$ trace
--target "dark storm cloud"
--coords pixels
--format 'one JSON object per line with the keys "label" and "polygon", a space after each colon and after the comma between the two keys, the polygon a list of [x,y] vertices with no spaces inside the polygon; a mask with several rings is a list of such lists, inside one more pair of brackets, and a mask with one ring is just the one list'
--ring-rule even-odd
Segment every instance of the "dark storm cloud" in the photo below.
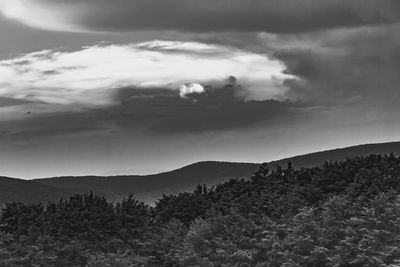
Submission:
{"label": "dark storm cloud", "polygon": [[26,104],[31,103],[30,101],[18,99],[5,97],[0,97],[0,107],[15,106],[22,105]]}
{"label": "dark storm cloud", "polygon": [[186,98],[181,98],[178,92],[165,89],[156,89],[121,88],[115,98],[118,103],[114,106],[98,109],[89,109],[83,112],[72,112],[54,113],[45,115],[27,114],[25,119],[23,119],[0,123],[2,138],[7,138],[11,140],[28,140],[32,138],[53,137],[64,135],[92,133],[113,134],[138,129],[147,130],[156,135],[164,134],[183,134],[227,130],[245,128],[250,126],[265,125],[281,120],[285,122],[288,117],[298,116],[298,111],[302,108],[301,104],[286,101],[282,102],[274,100],[256,101],[245,101],[246,92],[243,88],[228,86],[221,88],[208,88],[206,94],[196,94],[190,95]]}
{"label": "dark storm cloud", "polygon": [[16,120],[0,121],[0,137],[2,141],[28,141],[32,139],[39,139],[45,137],[54,137],[74,134],[95,133],[112,131],[112,127],[110,125],[106,125],[105,121],[100,120],[91,113],[73,112],[64,112],[48,114],[36,114],[33,112],[26,112],[25,116]]}
{"label": "dark storm cloud", "polygon": [[140,126],[144,127],[155,133],[178,133],[203,132],[221,130],[227,130],[246,127],[280,119],[295,114],[294,109],[301,106],[288,101],[282,102],[274,100],[256,101],[244,101],[247,93],[243,88],[228,86],[221,88],[208,88],[204,94],[195,94],[191,95],[187,98],[180,98],[177,93],[169,90],[156,89],[154,90],[141,90],[130,88],[122,89],[117,98],[121,100],[121,104],[110,109],[100,112],[122,128],[130,128]]}
{"label": "dark storm cloud", "polygon": [[398,45],[400,41],[400,27],[393,26],[373,29],[363,29],[351,32],[338,32],[324,37],[323,49],[289,49],[277,51],[274,56],[286,64],[286,72],[295,76],[297,78],[285,80],[285,85],[291,89],[286,95],[292,99],[305,99],[323,102],[357,101],[361,99],[370,99],[371,101],[384,103],[388,106],[393,105],[400,97],[400,79],[398,74],[400,70],[400,49]]}
{"label": "dark storm cloud", "polygon": [[[212,31],[262,31],[282,33],[292,33],[339,27],[349,27],[367,24],[379,24],[397,21],[400,9],[399,1],[378,1],[358,0],[305,0],[299,1],[279,0],[221,0],[217,1],[209,0],[198,2],[193,1],[171,0],[166,1],[154,0],[147,0],[143,1],[134,1],[127,5],[127,9],[121,10],[116,3],[105,12],[99,4],[94,16],[86,16],[81,19],[83,25],[87,25],[91,28],[98,29],[114,30],[118,29],[125,30],[139,29],[156,30]],[[118,16],[119,20],[113,20]]]}
{"label": "dark storm cloud", "polygon": [[309,33],[282,35],[277,34],[261,33],[230,34],[226,33],[216,34],[210,33],[198,35],[197,39],[207,43],[223,43],[242,48],[259,53],[263,52],[283,63],[286,73],[293,76],[284,81],[284,86],[289,89],[284,96],[294,101],[300,100],[315,105],[319,105],[328,109],[333,105],[339,109],[344,105],[351,103],[355,106],[369,110],[373,110],[377,114],[389,114],[395,110],[400,100],[400,47],[400,26],[396,24],[376,27],[366,27],[350,29],[336,29]]}
{"label": "dark storm cloud", "polygon": [[[296,33],[331,28],[391,23],[399,21],[400,3],[396,0],[256,0],[204,0],[200,1],[188,0],[117,0],[113,1],[105,0],[33,0],[28,3],[24,3],[25,9],[18,13],[10,13],[15,2],[20,2],[17,0],[3,1],[2,10],[5,15],[19,20],[31,26],[60,30],[86,29],[102,31],[147,30],[209,31],[262,31],[282,33]],[[46,23],[50,18],[54,22],[51,24]]]}

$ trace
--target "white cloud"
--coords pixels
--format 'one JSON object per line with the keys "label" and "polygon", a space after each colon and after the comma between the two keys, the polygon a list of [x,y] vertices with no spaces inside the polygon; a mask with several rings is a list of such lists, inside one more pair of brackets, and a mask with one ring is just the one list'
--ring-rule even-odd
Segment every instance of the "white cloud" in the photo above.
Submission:
{"label": "white cloud", "polygon": [[38,28],[49,30],[78,32],[83,30],[74,24],[72,14],[77,11],[73,6],[66,4],[62,5],[58,5],[58,7],[45,5],[42,0],[0,0],[0,11],[5,17],[17,20],[23,24]]}
{"label": "white cloud", "polygon": [[204,87],[201,85],[197,83],[192,84],[184,85],[184,84],[179,87],[180,96],[183,98],[184,98],[191,94],[200,94],[205,93]]}
{"label": "white cloud", "polygon": [[234,75],[242,85],[258,94],[262,91],[263,97],[268,98],[278,97],[285,93],[280,84],[287,76],[281,73],[284,68],[280,62],[268,59],[265,55],[257,54],[225,46],[213,45],[191,42],[179,42],[156,41],[152,42],[124,45],[100,45],[85,47],[80,50],[71,52],[49,51],[41,51],[24,55],[13,59],[0,61],[0,96],[21,99],[42,101],[54,104],[79,104],[85,106],[95,106],[112,104],[114,91],[118,88],[129,86],[144,88],[157,87],[178,90],[180,85],[190,83],[219,82],[226,81],[229,76]]}

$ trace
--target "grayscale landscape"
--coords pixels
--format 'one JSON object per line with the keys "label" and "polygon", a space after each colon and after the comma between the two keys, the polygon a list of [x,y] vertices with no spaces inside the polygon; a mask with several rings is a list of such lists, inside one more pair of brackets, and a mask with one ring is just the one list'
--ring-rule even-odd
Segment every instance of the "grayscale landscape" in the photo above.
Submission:
{"label": "grayscale landscape", "polygon": [[392,267],[400,265],[400,2],[394,0],[37,0],[0,0],[0,267],[50,266],[126,267],[130,266],[289,267]]}

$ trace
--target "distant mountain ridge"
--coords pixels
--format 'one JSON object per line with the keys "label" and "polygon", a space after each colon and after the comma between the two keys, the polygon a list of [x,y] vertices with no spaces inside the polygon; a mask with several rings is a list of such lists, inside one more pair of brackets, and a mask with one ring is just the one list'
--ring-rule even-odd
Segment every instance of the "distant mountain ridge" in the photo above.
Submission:
{"label": "distant mountain ridge", "polygon": [[[17,200],[23,202],[36,202],[53,200],[73,194],[91,191],[97,194],[105,196],[112,200],[119,200],[131,192],[139,199],[148,202],[154,202],[163,194],[175,194],[184,191],[192,190],[198,184],[212,185],[226,181],[233,178],[249,178],[257,170],[260,164],[256,163],[240,163],[207,161],[195,163],[173,171],[150,175],[101,176],[65,177],[59,177],[31,180],[29,181],[4,177],[0,177],[0,206],[6,202]],[[400,142],[384,143],[361,145],[313,153],[270,162],[267,164],[272,168],[277,165],[284,166],[290,161],[295,168],[310,167],[332,160],[337,161],[350,157],[372,154],[387,154],[391,153],[400,154]]]}
{"label": "distant mountain ridge", "polygon": [[59,177],[33,180],[36,182],[55,187],[62,188],[68,188],[72,187],[90,189],[106,192],[118,199],[132,192],[138,198],[145,201],[151,202],[155,200],[163,194],[173,194],[187,190],[192,190],[195,185],[200,184],[204,184],[211,185],[234,178],[245,178],[251,176],[258,168],[260,164],[250,163],[212,162],[213,161],[195,163],[173,171],[150,175],[131,175],[104,177],[95,176],[75,177]]}
{"label": "distant mountain ridge", "polygon": [[285,166],[290,162],[292,163],[295,168],[310,167],[320,164],[324,163],[326,161],[338,161],[343,160],[349,157],[360,156],[372,154],[388,154],[392,153],[396,154],[400,154],[400,142],[389,142],[385,143],[381,143],[367,144],[335,149],[306,154],[288,158],[270,162],[268,164],[272,167],[276,165]]}
{"label": "distant mountain ridge", "polygon": [[43,184],[37,183],[37,182],[5,177],[0,177],[0,208],[5,202],[14,201],[18,201],[26,203],[42,202],[44,201],[57,199],[69,195],[74,192],[64,188],[56,188]]}

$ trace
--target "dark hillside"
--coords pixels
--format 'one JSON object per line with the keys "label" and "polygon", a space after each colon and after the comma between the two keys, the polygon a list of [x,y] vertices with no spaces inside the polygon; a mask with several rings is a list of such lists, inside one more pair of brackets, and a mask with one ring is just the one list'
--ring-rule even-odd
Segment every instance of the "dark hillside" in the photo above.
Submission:
{"label": "dark hillside", "polygon": [[[91,190],[105,195],[112,200],[119,200],[131,193],[135,194],[136,197],[148,203],[153,203],[160,198],[162,194],[176,194],[190,190],[198,184],[212,185],[226,181],[233,178],[237,178],[250,177],[258,168],[259,164],[246,163],[210,162],[201,162],[186,166],[180,169],[158,174],[141,176],[137,175],[101,177],[97,176],[73,177],[59,177],[34,180],[37,182],[54,187],[65,188],[70,191],[79,192]],[[391,153],[400,154],[400,142],[395,142],[391,143],[370,144],[337,149],[308,154],[280,160],[267,163],[270,168],[275,168],[276,165],[287,166],[288,162],[292,162],[294,168],[309,167],[315,166],[321,164],[326,161],[331,161],[340,160],[351,157],[373,154],[387,154]]]}
{"label": "dark hillside", "polygon": [[358,156],[364,156],[372,154],[388,154],[392,153],[400,155],[400,142],[390,142],[388,143],[384,143],[368,144],[335,149],[302,155],[280,160],[269,162],[269,166],[275,167],[275,165],[286,166],[288,162],[291,162],[295,168],[308,167],[312,167],[323,163],[326,161],[339,161],[348,158]]}
{"label": "dark hillside", "polygon": [[5,177],[0,177],[0,206],[7,202],[14,201],[20,201],[26,203],[34,203],[39,202],[59,199],[59,198],[71,195],[75,190],[70,190],[62,188],[57,188],[32,181],[28,181],[24,180]]}
{"label": "dark hillside", "polygon": [[177,193],[193,188],[196,184],[206,184],[210,185],[225,181],[234,178],[242,178],[251,176],[258,168],[260,164],[244,163],[212,162],[201,162],[186,166],[180,169],[158,174],[141,176],[122,176],[100,177],[96,176],[76,177],[60,177],[34,180],[46,185],[63,188],[73,187],[93,190],[98,191],[106,192],[115,196],[125,196],[131,193],[141,196],[146,200],[146,193],[150,194],[154,196],[153,201],[160,197],[164,193],[170,194]]}

